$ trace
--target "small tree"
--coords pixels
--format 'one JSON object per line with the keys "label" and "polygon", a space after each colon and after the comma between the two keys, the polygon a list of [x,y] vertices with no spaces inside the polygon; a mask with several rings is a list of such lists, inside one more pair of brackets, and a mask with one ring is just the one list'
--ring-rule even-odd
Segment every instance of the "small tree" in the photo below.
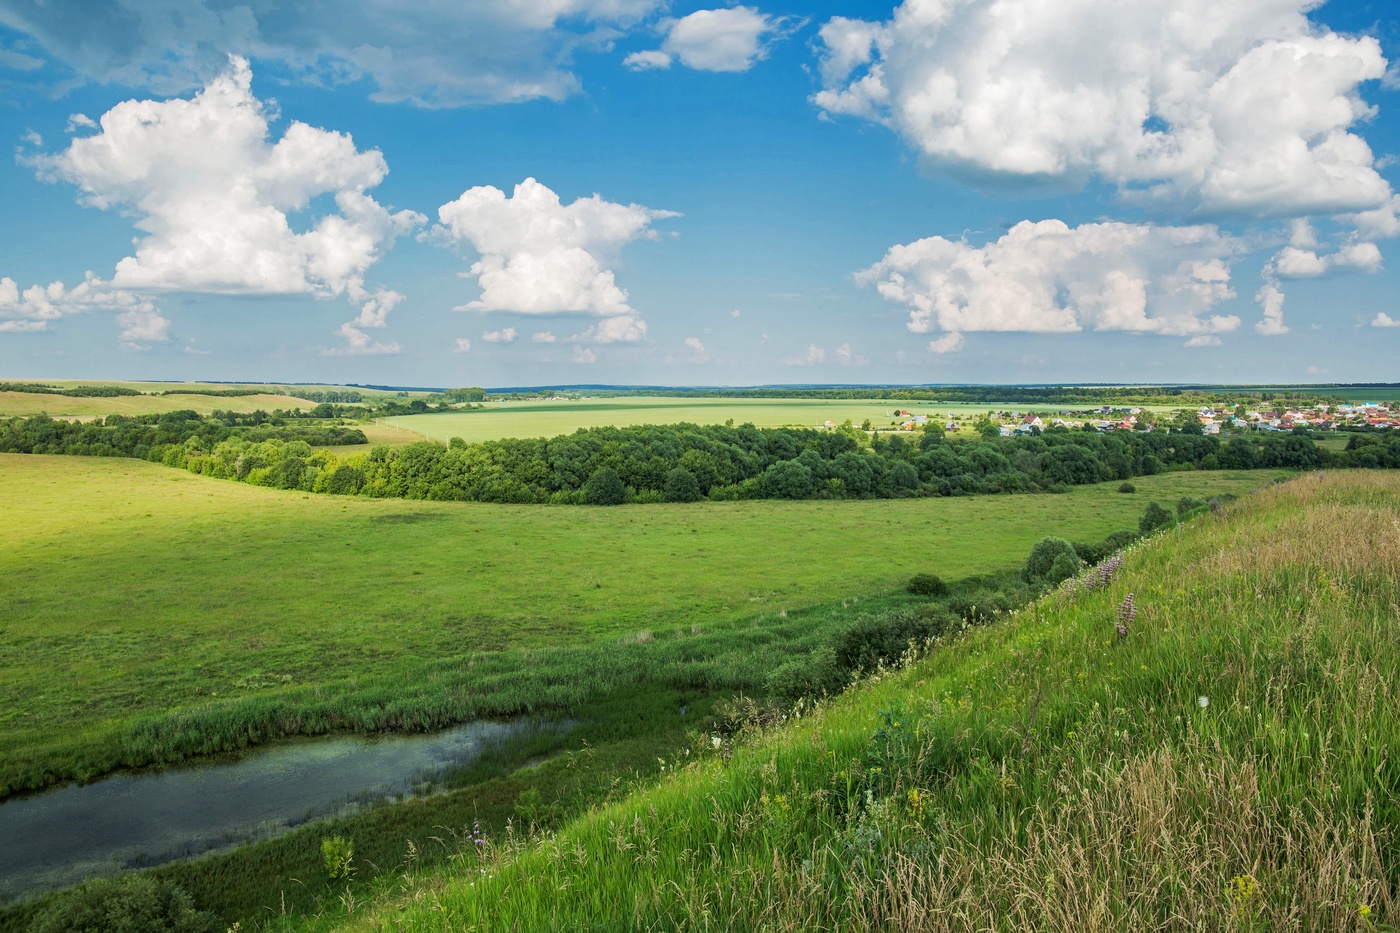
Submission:
{"label": "small tree", "polygon": [[591,505],[621,505],[626,499],[626,490],[621,478],[616,471],[608,467],[602,467],[594,472],[584,484],[582,490],[585,503]]}

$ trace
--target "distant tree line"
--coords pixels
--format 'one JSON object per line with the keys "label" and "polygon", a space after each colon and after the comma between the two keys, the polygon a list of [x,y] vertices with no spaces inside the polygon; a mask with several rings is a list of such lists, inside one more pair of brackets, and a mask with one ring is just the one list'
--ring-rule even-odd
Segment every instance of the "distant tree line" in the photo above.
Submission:
{"label": "distant tree line", "polygon": [[658,395],[715,398],[866,400],[1004,404],[1046,407],[1070,406],[1181,405],[1213,404],[1228,399],[1270,401],[1279,398],[1335,403],[1344,402],[1344,398],[1321,395],[1317,391],[1275,392],[1253,387],[1205,386],[1116,386],[1094,387],[1070,386],[989,386],[876,386],[779,388],[775,387],[737,388],[601,389],[591,390],[589,394],[598,397],[654,396]]}
{"label": "distant tree line", "polygon": [[80,386],[66,389],[50,385],[28,383],[0,382],[0,392],[11,392],[31,394],[44,394],[71,397],[109,397],[136,396],[144,394],[134,389],[114,386]]}
{"label": "distant tree line", "polygon": [[186,452],[211,449],[221,443],[236,439],[243,443],[302,444],[309,451],[311,447],[368,443],[362,431],[354,427],[288,425],[270,417],[266,412],[238,413],[219,412],[225,418],[204,418],[194,411],[184,410],[155,415],[126,416],[113,414],[102,420],[83,423],[40,416],[0,420],[0,453],[62,454],[96,456],[134,457],[186,468],[189,458]]}
{"label": "distant tree line", "polygon": [[550,439],[505,439],[469,445],[455,439],[450,448],[427,442],[373,449],[343,457],[317,447],[366,442],[358,428],[269,424],[265,412],[205,419],[189,411],[139,417],[115,416],[85,424],[38,417],[0,422],[0,452],[60,453],[139,457],[214,477],[316,492],[416,499],[601,505],[637,502],[761,499],[832,499],[970,495],[1007,492],[1060,491],[1072,486],[1180,470],[1349,467],[1400,468],[1400,435],[1356,435],[1347,450],[1332,452],[1299,435],[1261,434],[1229,439],[1181,433],[1103,433],[1052,428],[1039,436],[948,441],[936,429],[917,437],[878,437],[867,447],[859,430],[768,429],[687,424],[585,429]]}

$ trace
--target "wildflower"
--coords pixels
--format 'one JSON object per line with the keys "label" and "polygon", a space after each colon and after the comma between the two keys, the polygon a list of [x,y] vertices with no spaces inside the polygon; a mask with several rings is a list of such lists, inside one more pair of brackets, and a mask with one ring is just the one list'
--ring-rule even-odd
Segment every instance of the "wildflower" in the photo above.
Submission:
{"label": "wildflower", "polygon": [[1125,599],[1119,605],[1117,609],[1117,623],[1116,630],[1120,640],[1125,639],[1128,634],[1130,625],[1135,620],[1136,610],[1134,600],[1136,595],[1130,592]]}
{"label": "wildflower", "polygon": [[1201,709],[1206,709],[1210,703],[1209,697],[1203,695],[1198,697],[1197,704]]}

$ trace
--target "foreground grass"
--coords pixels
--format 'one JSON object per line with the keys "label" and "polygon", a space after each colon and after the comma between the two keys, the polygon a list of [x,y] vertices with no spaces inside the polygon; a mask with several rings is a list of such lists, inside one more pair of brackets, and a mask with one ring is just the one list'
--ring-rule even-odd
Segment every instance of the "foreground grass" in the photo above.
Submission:
{"label": "foreground grass", "polygon": [[[286,930],[408,930],[1377,930],[1400,921],[1400,767],[1393,750],[1400,747],[1400,476],[1352,471],[1299,479],[1134,548],[1111,586],[1053,594],[1001,625],[969,632],[915,663],[725,755],[688,766],[653,790],[590,812],[556,834],[528,843],[498,838],[489,851],[464,850],[452,870],[419,871],[407,862],[396,890],[283,925]],[[1131,591],[1139,608],[1125,639],[1114,636],[1116,609]]]}
{"label": "foreground grass", "polygon": [[[1018,566],[1032,542],[1048,532],[1088,541],[1134,524],[1147,499],[1240,492],[1281,474],[1177,473],[1141,481],[1137,495],[1117,495],[1112,485],[1078,488],[1071,494],[879,502],[748,503],[566,509],[312,497],[213,480],[132,460],[0,455],[0,574],[16,584],[0,589],[0,793],[295,732],[437,724],[476,711],[499,713],[514,709],[477,703],[475,656],[503,651],[592,646],[611,664],[647,663],[606,649],[617,638],[644,630],[707,631],[773,612],[898,586],[916,571],[933,571],[950,578]],[[426,698],[414,717],[400,717],[408,694]],[[558,690],[587,688],[565,665]],[[147,714],[185,716],[183,732]],[[495,672],[506,686],[514,684],[510,665]]]}

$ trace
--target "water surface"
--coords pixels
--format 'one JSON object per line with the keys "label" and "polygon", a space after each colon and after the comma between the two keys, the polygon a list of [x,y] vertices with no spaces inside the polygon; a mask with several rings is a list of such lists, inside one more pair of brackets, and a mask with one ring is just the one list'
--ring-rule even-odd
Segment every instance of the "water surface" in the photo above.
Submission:
{"label": "water surface", "polygon": [[116,774],[85,786],[73,785],[0,803],[0,901],[17,898],[133,867],[155,864],[277,834],[311,819],[347,811],[358,805],[423,793],[447,770],[472,762],[495,741],[522,729],[523,723],[474,722],[433,734],[377,737],[346,735],[289,742],[231,760],[161,770]]}

